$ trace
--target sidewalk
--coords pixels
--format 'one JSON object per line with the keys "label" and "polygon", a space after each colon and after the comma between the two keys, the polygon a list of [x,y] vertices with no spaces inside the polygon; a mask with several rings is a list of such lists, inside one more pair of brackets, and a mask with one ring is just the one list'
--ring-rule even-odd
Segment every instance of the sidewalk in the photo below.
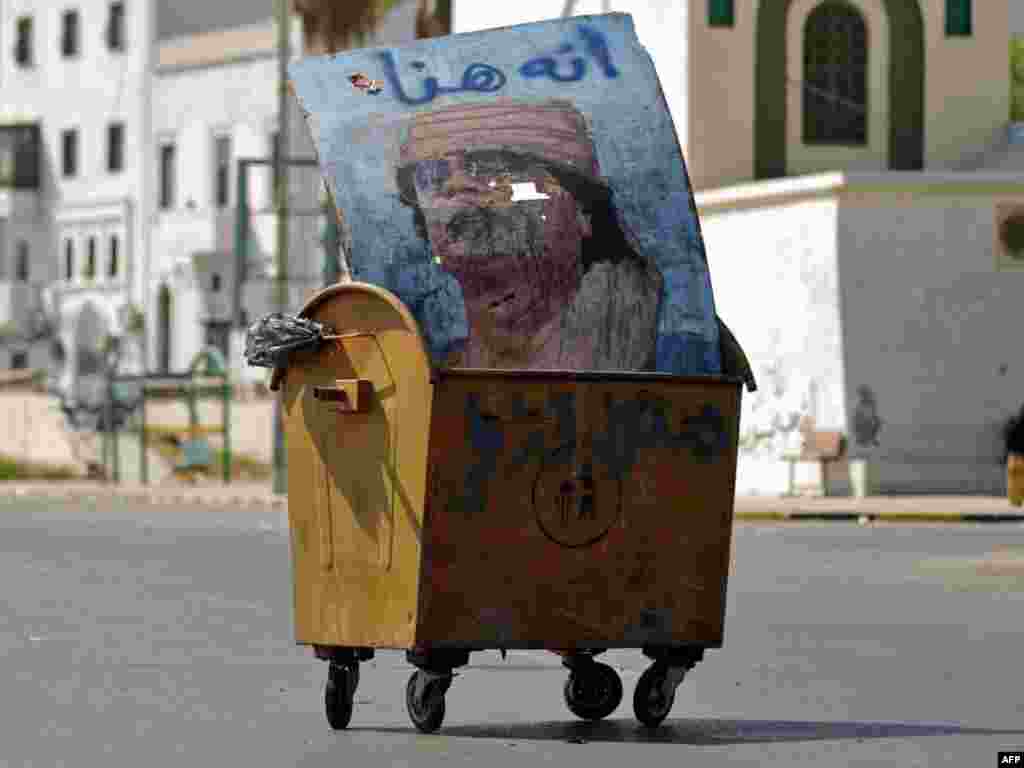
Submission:
{"label": "sidewalk", "polygon": [[[860,499],[845,497],[806,497],[738,496],[735,502],[735,518],[740,521],[756,521],[917,522],[1024,522],[1024,507],[1013,507],[1005,497],[973,496],[876,496]],[[109,485],[89,482],[47,483],[0,483],[0,498],[21,497],[90,500],[116,498],[163,506],[187,505],[191,506],[287,508],[287,496],[273,494],[268,483],[240,482],[225,486],[221,484],[143,486],[136,484]]]}
{"label": "sidewalk", "polygon": [[218,484],[161,484],[145,486],[135,483],[126,483],[118,485],[82,481],[38,483],[18,482],[0,483],[0,498],[22,497],[67,500],[87,500],[118,499],[163,506],[185,505],[190,506],[283,508],[287,506],[286,496],[273,494],[268,483],[241,482],[228,485]]}

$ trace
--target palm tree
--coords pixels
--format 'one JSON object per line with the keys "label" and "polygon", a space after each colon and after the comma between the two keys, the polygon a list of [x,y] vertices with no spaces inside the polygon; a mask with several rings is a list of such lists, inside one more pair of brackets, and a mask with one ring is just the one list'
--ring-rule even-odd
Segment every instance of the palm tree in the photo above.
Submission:
{"label": "palm tree", "polygon": [[[330,53],[363,44],[376,29],[385,16],[402,0],[293,0],[293,8],[303,19],[309,53]],[[416,0],[418,5],[416,27],[417,38],[432,37],[451,34],[451,0]]]}

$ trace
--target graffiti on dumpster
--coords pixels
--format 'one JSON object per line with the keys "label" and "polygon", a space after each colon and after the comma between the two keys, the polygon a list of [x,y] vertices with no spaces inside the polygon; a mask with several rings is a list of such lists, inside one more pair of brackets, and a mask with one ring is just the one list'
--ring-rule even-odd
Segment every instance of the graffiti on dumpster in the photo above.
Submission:
{"label": "graffiti on dumpster", "polygon": [[544,407],[554,423],[529,429],[513,444],[509,439],[508,423],[514,423],[527,412],[523,394],[511,396],[507,405],[509,422],[484,414],[478,393],[468,393],[465,404],[466,438],[472,448],[472,457],[457,488],[448,487],[448,510],[471,517],[485,512],[498,472],[517,473],[536,467],[531,483],[531,496],[538,522],[549,537],[569,547],[597,541],[619,517],[624,484],[638,462],[641,451],[656,449],[687,452],[699,463],[711,463],[728,452],[728,427],[720,410],[710,403],[698,407],[696,413],[677,417],[674,425],[668,400],[647,394],[617,401],[608,394],[603,403],[603,416],[598,429],[586,434],[578,434],[576,396],[571,392],[558,392],[549,397]]}
{"label": "graffiti on dumpster", "polygon": [[[718,331],[709,276],[687,172],[653,64],[639,44],[629,15],[611,14],[580,19],[566,19],[418,41],[405,47],[354,51],[300,61],[291,66],[292,84],[308,119],[323,174],[341,213],[344,247],[354,278],[390,289],[410,308],[423,332],[435,364],[450,367],[581,370],[653,370],[682,374],[719,373]],[[384,88],[371,100],[349,80],[353,71]]]}

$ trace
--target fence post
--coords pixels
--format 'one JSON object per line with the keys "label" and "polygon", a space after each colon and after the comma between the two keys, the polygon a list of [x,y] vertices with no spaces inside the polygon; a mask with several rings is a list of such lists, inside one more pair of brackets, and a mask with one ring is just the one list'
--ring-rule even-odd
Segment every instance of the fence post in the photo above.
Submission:
{"label": "fence post", "polygon": [[148,485],[148,458],[147,443],[146,420],[146,383],[144,379],[141,385],[140,428],[140,477],[142,485]]}
{"label": "fence post", "polygon": [[225,485],[230,484],[231,478],[232,461],[231,446],[231,421],[230,402],[232,394],[232,389],[226,370],[223,382],[223,413],[222,417],[223,423],[223,462],[224,466],[223,473],[223,477]]}

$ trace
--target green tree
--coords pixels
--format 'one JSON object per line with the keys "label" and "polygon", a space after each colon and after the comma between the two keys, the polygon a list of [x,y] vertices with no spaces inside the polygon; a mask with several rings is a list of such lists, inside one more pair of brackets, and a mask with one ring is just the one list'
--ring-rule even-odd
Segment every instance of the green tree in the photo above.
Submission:
{"label": "green tree", "polygon": [[[363,45],[384,18],[401,0],[302,0],[293,0],[293,9],[302,16],[308,37],[307,42],[312,53],[333,52]],[[451,34],[451,0],[415,0],[417,7],[416,36],[420,38]]]}

